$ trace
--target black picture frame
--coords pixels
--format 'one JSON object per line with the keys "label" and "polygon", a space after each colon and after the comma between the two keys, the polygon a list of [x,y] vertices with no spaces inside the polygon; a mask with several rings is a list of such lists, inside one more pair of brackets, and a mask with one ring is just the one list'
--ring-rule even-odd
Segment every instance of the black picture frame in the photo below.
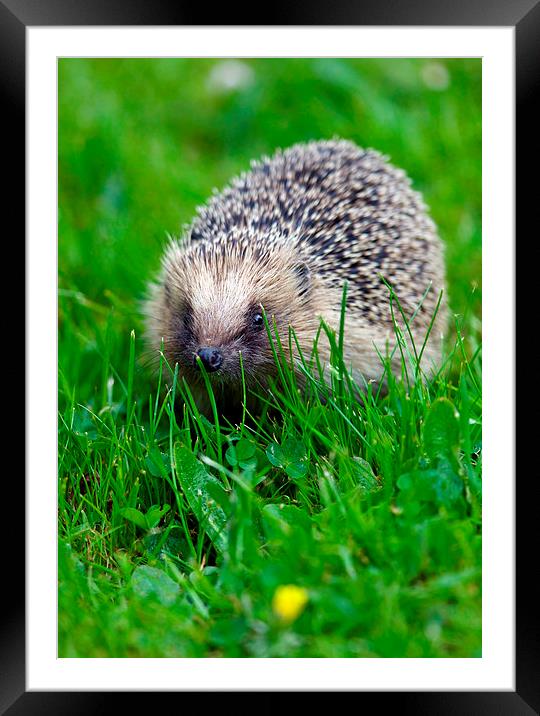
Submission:
{"label": "black picture frame", "polygon": [[[285,8],[273,3],[266,19],[246,23],[247,18],[230,6],[215,13],[211,25],[281,25],[506,26],[515,28],[516,108],[516,198],[516,260],[519,234],[524,252],[532,245],[524,239],[526,227],[538,234],[537,221],[533,221],[537,189],[527,169],[539,152],[535,132],[538,121],[534,108],[540,82],[540,0],[468,0],[449,3],[445,0],[368,0],[354,5],[346,0],[335,0],[331,3],[289,3]],[[4,145],[12,153],[4,167],[9,180],[4,188],[5,205],[18,220],[18,232],[12,230],[13,237],[22,235],[25,210],[25,29],[32,26],[109,25],[200,25],[199,19],[208,19],[208,7],[202,12],[192,4],[159,0],[0,0],[0,86]],[[531,714],[540,711],[538,589],[533,556],[536,534],[536,501],[530,497],[530,481],[516,484],[516,652],[514,692],[362,692],[355,694],[358,707],[366,706],[366,699],[377,698],[377,706],[418,714]],[[21,517],[24,498],[24,481],[13,470],[12,479],[5,481],[5,504],[18,505],[4,555],[4,600],[0,646],[0,715],[103,713],[125,707],[125,693],[25,691],[24,534]],[[262,701],[258,693],[247,694],[257,710],[272,708],[279,693],[272,693]],[[516,302],[516,327],[528,320],[526,308],[533,300]],[[527,261],[531,275],[520,280],[520,285],[534,286],[534,260]],[[136,699],[143,706],[157,695],[137,692]],[[232,704],[235,693],[219,694],[225,705]],[[185,692],[177,697],[177,708],[185,708]],[[210,708],[207,694],[202,708]],[[522,446],[535,443],[523,439]],[[297,698],[289,694],[293,707]]]}

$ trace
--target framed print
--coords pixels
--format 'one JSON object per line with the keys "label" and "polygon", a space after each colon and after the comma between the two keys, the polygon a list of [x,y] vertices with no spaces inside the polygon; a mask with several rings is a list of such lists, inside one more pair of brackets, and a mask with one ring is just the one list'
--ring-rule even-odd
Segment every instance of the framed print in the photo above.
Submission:
{"label": "framed print", "polygon": [[[26,550],[25,578],[11,578],[2,643],[2,713],[103,708],[103,691],[255,692],[263,692],[356,691],[417,713],[475,712],[534,713],[538,708],[536,624],[528,582],[533,502],[516,483],[514,342],[516,229],[534,204],[532,185],[524,180],[524,147],[534,146],[532,101],[538,85],[538,3],[472,3],[465,9],[418,2],[413,7],[301,8],[264,25],[199,25],[194,8],[114,2],[107,10],[78,2],[2,2],[0,55],[8,137],[26,153],[11,160],[8,206],[26,206],[26,485],[15,484],[8,505],[26,505],[26,532],[13,528]],[[7,574],[21,573],[21,549],[8,557]]]}

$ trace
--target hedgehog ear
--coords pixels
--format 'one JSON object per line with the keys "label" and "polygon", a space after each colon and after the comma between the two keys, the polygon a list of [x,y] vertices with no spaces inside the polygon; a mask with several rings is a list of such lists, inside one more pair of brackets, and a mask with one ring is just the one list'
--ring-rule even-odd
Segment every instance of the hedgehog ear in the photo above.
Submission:
{"label": "hedgehog ear", "polygon": [[299,290],[299,295],[302,296],[306,295],[309,291],[311,287],[311,271],[306,263],[303,262],[298,264],[294,267],[294,272],[297,282]]}

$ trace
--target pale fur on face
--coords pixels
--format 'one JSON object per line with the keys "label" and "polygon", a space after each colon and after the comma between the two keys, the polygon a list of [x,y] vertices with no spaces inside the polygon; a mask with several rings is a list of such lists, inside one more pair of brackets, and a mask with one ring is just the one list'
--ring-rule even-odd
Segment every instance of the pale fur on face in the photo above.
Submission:
{"label": "pale fur on face", "polygon": [[320,309],[317,305],[318,279],[312,276],[296,250],[291,245],[273,246],[271,251],[256,245],[248,248],[231,243],[225,250],[223,246],[193,244],[186,247],[173,243],[166,252],[160,282],[153,287],[151,298],[146,307],[148,337],[151,345],[158,350],[163,339],[164,354],[172,367],[178,362],[180,374],[195,383],[200,381],[200,373],[195,361],[195,354],[202,348],[218,348],[223,357],[223,364],[210,377],[216,384],[235,384],[241,380],[240,352],[245,376],[248,382],[262,381],[275,372],[275,362],[265,326],[256,327],[253,322],[255,314],[265,313],[271,328],[276,330],[284,344],[288,345],[289,326],[293,327],[301,346],[309,352],[319,324]]}

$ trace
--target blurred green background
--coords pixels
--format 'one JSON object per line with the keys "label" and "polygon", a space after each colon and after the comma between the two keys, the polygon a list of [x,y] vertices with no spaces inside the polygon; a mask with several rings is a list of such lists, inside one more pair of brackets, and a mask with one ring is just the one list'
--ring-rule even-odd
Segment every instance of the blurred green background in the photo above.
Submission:
{"label": "blurred green background", "polygon": [[479,317],[481,266],[481,60],[473,59],[171,59],[59,59],[59,287],[82,292],[89,298],[107,304],[111,293],[126,306],[143,294],[146,281],[157,269],[167,232],[176,235],[215,186],[221,188],[232,176],[248,167],[250,159],[296,142],[338,136],[381,151],[409,173],[415,187],[422,192],[446,244],[450,299],[453,311]]}

